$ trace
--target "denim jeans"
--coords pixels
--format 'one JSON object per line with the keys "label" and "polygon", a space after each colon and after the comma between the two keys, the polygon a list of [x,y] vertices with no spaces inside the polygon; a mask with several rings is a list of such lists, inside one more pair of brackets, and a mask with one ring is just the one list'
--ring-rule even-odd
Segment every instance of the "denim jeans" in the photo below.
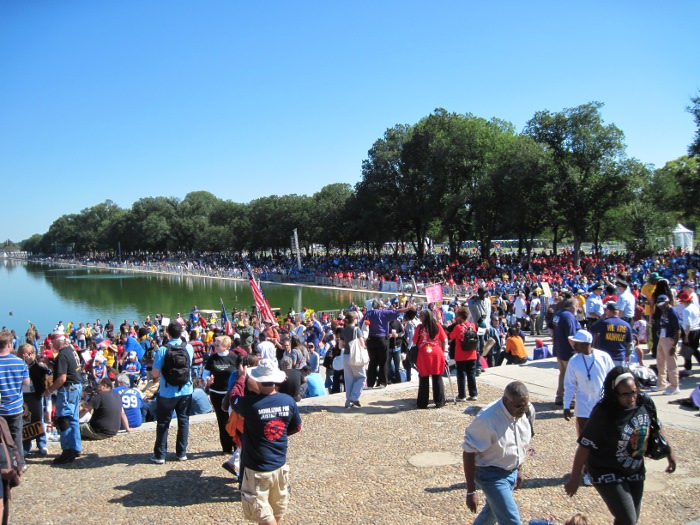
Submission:
{"label": "denim jeans", "polygon": [[346,401],[359,401],[359,400],[367,375],[365,367],[355,366],[350,365],[349,362],[350,357],[349,354],[343,354],[344,378],[346,397]]}
{"label": "denim jeans", "polygon": [[497,467],[477,467],[475,475],[476,485],[484,492],[486,503],[474,522],[474,525],[516,525],[521,525],[519,511],[513,495],[518,473],[517,469],[511,472]]}
{"label": "denim jeans", "polygon": [[42,423],[44,433],[33,440],[28,440],[23,442],[24,454],[28,454],[31,449],[32,443],[35,440],[39,449],[47,449],[47,442],[46,427],[44,417],[44,405],[43,396],[32,393],[23,393],[24,401],[32,415],[32,422],[38,421]]}
{"label": "denim jeans", "polygon": [[169,398],[158,396],[156,415],[157,424],[156,431],[156,438],[154,446],[154,456],[159,459],[165,459],[167,451],[167,441],[169,426],[173,416],[174,409],[178,423],[176,443],[176,454],[178,458],[186,455],[188,441],[189,423],[189,412],[192,395],[185,395],[176,397]]}
{"label": "denim jeans", "polygon": [[388,378],[391,383],[400,383],[401,381],[400,367],[401,357],[400,347],[395,349],[389,349],[387,355],[387,370]]}
{"label": "denim jeans", "polygon": [[79,414],[79,409],[83,388],[82,384],[77,383],[69,386],[63,386],[57,390],[56,409],[56,418],[68,418],[68,427],[64,429],[59,425],[61,447],[63,451],[68,450],[82,451],[82,443],[80,431]]}

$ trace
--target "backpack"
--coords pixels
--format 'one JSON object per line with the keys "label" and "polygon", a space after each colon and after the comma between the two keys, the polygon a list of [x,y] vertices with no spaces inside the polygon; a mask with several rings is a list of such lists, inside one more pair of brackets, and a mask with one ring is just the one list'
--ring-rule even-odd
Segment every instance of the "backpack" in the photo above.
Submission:
{"label": "backpack", "polygon": [[190,358],[185,344],[177,345],[173,345],[169,343],[165,344],[166,352],[162,369],[162,376],[169,385],[173,386],[177,386],[179,391],[185,385],[190,382]]}
{"label": "backpack", "polygon": [[478,334],[475,330],[468,329],[464,331],[464,336],[461,343],[461,347],[463,351],[472,351],[478,349]]}
{"label": "backpack", "polygon": [[16,487],[20,484],[22,473],[20,465],[20,454],[19,449],[15,443],[6,420],[0,417],[0,473],[6,488]]}

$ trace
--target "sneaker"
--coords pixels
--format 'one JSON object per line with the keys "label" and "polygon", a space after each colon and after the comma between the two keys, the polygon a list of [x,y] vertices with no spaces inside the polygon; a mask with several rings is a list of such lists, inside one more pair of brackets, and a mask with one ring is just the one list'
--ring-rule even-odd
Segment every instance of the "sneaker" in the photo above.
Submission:
{"label": "sneaker", "polygon": [[670,387],[664,391],[663,394],[664,395],[677,395],[681,393],[680,389],[676,388],[677,389],[673,389],[672,387]]}
{"label": "sneaker", "polygon": [[464,396],[458,396],[456,399],[456,401],[465,401],[467,398]]}
{"label": "sneaker", "polygon": [[183,461],[187,461],[188,459],[187,455],[183,455],[185,454],[182,455],[177,457],[177,460],[182,462]]}
{"label": "sneaker", "polygon": [[235,468],[232,464],[227,461],[222,464],[222,468],[223,468],[235,477],[238,479],[239,475]]}
{"label": "sneaker", "polygon": [[353,405],[358,408],[361,408],[361,402],[360,404],[359,400],[355,400],[357,401],[350,401],[352,404]]}
{"label": "sneaker", "polygon": [[39,454],[42,456],[47,456],[48,454],[48,449],[46,448],[40,448],[39,450]]}
{"label": "sneaker", "polygon": [[651,388],[651,392],[659,392],[665,389],[662,388],[664,387],[657,386],[655,386]]}
{"label": "sneaker", "polygon": [[26,466],[28,465],[24,464],[21,469],[22,473],[26,472],[28,467]]}
{"label": "sneaker", "polygon": [[584,486],[592,486],[593,484],[591,479],[588,473],[586,474],[585,474],[583,478],[583,482],[582,482]]}
{"label": "sneaker", "polygon": [[165,463],[165,459],[161,458],[157,458],[156,456],[151,456],[149,459],[149,461],[155,464],[162,465]]}
{"label": "sneaker", "polygon": [[478,396],[471,396],[467,398],[467,401],[476,401],[478,400]]}

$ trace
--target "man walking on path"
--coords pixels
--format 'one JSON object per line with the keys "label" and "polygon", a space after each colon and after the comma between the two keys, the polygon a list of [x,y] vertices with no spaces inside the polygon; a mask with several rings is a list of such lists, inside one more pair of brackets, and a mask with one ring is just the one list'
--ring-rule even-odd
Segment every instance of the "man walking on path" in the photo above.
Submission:
{"label": "man walking on path", "polygon": [[[23,360],[12,353],[13,347],[13,337],[11,333],[3,332],[0,336],[0,417],[5,418],[18,450],[22,451],[23,409],[23,396],[22,389],[29,386],[30,380],[27,364]],[[19,453],[22,471],[26,469],[23,453]]]}
{"label": "man walking on path", "polygon": [[[171,322],[166,329],[168,342],[156,352],[152,370],[154,379],[160,378],[159,384],[156,419],[157,423],[154,453],[150,461],[157,464],[165,464],[168,431],[174,410],[176,414],[177,422],[176,456],[179,461],[186,461],[189,429],[189,413],[193,390],[190,368],[194,354],[192,346],[183,342],[180,338],[182,333],[182,326],[176,322]],[[182,348],[188,357],[187,363],[177,363],[176,357],[184,357]],[[175,375],[185,375],[184,384],[175,384],[180,382],[173,379]]]}
{"label": "man walking on path", "polygon": [[277,392],[277,385],[285,381],[286,377],[285,373],[277,368],[274,360],[261,359],[256,368],[249,371],[251,375],[246,375],[245,367],[238,365],[237,390],[242,392],[246,381],[250,390],[260,393],[234,397],[230,407],[244,419],[241,453],[241,484],[240,488],[243,512],[246,519],[265,525],[276,525],[281,522],[289,503],[289,470],[286,459],[288,444],[288,436],[301,431],[302,422],[296,402],[290,396]]}
{"label": "man walking on path", "polygon": [[463,465],[467,487],[466,503],[471,512],[476,513],[479,505],[477,486],[484,492],[486,503],[474,522],[474,525],[512,524],[520,523],[519,511],[512,493],[522,485],[523,477],[521,467],[525,460],[528,447],[533,435],[534,408],[529,404],[529,393],[526,386],[521,382],[516,381],[507,385],[502,398],[482,409],[467,428],[462,446],[463,452]]}
{"label": "man walking on path", "polygon": [[[592,344],[593,338],[590,332],[586,330],[578,330],[574,336],[569,337],[576,353],[569,361],[565,375],[564,420],[569,421],[572,415],[571,407],[574,396],[576,400],[575,411],[577,436],[580,436],[593,408],[599,400],[604,380],[608,372],[615,366],[608,353],[593,348]],[[583,480],[584,485],[591,485],[590,479],[586,473]]]}
{"label": "man walking on path", "polygon": [[570,298],[565,300],[554,315],[552,320],[553,332],[553,350],[556,357],[559,370],[558,383],[555,399],[555,405],[559,406],[563,406],[564,387],[564,380],[569,359],[573,356],[573,351],[569,341],[569,337],[574,335],[581,327],[575,316],[578,302],[577,299]]}

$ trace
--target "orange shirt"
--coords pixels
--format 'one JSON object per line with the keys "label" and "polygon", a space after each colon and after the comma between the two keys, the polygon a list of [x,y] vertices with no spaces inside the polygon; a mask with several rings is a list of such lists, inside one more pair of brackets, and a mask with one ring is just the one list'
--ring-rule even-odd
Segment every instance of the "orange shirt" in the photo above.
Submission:
{"label": "orange shirt", "polygon": [[527,353],[523,342],[520,336],[514,336],[507,338],[506,343],[506,347],[505,351],[511,354],[516,357],[523,358],[527,359]]}

